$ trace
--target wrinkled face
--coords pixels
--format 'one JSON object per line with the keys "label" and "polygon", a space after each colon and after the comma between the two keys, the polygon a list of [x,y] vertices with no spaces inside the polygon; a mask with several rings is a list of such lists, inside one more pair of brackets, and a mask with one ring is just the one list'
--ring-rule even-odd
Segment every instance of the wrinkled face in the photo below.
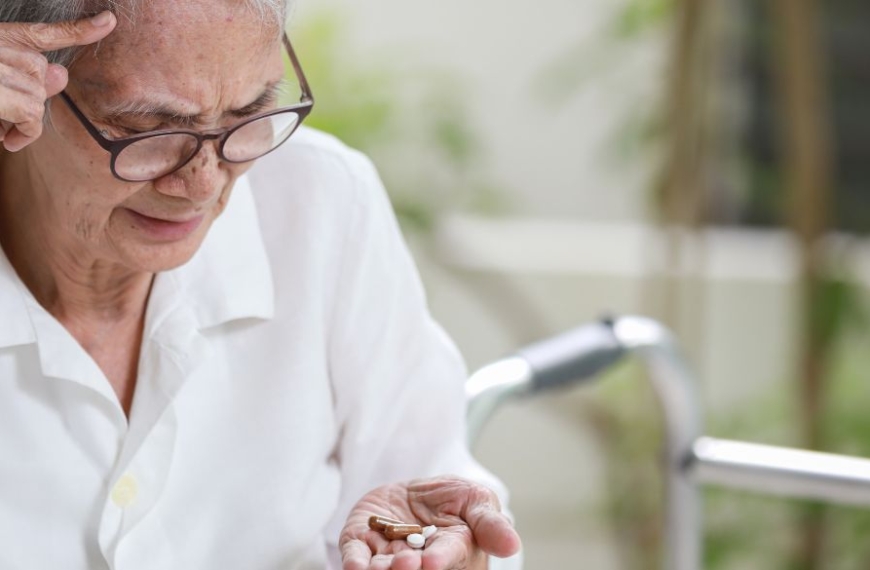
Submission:
{"label": "wrinkled face", "polygon": [[[237,124],[252,115],[276,107],[275,88],[285,74],[277,23],[264,25],[239,2],[231,0],[156,0],[142,4],[133,26],[122,17],[115,31],[96,48],[88,48],[70,69],[69,95],[96,127],[112,139],[155,129],[184,128],[205,131]],[[217,158],[215,141],[207,141],[197,156],[181,170],[148,183],[121,182],[110,173],[110,155],[97,144],[57,96],[51,103],[52,128],[26,150],[29,165],[36,164],[36,202],[62,239],[95,259],[114,262],[138,271],[162,271],[185,263],[196,252],[212,223],[225,207],[234,182],[251,164],[235,165],[222,162]]]}

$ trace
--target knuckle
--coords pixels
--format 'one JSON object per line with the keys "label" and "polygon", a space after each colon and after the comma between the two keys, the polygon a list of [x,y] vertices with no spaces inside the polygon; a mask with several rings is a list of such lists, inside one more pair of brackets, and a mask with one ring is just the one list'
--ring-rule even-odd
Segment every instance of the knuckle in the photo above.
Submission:
{"label": "knuckle", "polygon": [[82,36],[83,32],[78,22],[70,22],[41,23],[21,23],[9,25],[0,29],[0,43],[9,46],[19,46],[41,51],[53,49],[53,44],[69,40],[75,40]]}
{"label": "knuckle", "polygon": [[3,88],[7,92],[1,101],[4,107],[12,105],[13,101],[12,97],[17,94],[28,94],[34,91],[33,87],[34,79],[30,76],[18,69],[4,64],[0,64],[0,88]]}
{"label": "knuckle", "polygon": [[45,109],[45,103],[48,98],[48,94],[44,84],[38,84],[35,88],[34,96],[39,103],[40,112],[40,116],[44,115]]}
{"label": "knuckle", "polygon": [[0,59],[4,62],[10,63],[21,58],[22,54],[30,50],[14,45],[0,45]]}
{"label": "knuckle", "polygon": [[467,482],[471,494],[477,499],[482,500],[493,500],[498,498],[494,491],[487,486],[476,482]]}
{"label": "knuckle", "polygon": [[48,59],[40,53],[30,50],[22,50],[17,56],[13,66],[21,73],[40,81],[44,80],[48,65]]}
{"label": "knuckle", "polygon": [[50,33],[51,39],[76,39],[82,36],[82,30],[80,21],[64,21],[52,25]]}
{"label": "knuckle", "polygon": [[33,46],[38,45],[48,28],[48,24],[32,24],[15,28],[11,35],[14,42],[19,45]]}
{"label": "knuckle", "polygon": [[48,59],[41,53],[33,51],[28,51],[24,54],[27,60],[27,64],[31,71],[35,72],[40,77],[44,77],[48,67]]}
{"label": "knuckle", "polygon": [[44,100],[40,101],[36,99],[30,98],[23,104],[22,111],[23,120],[30,122],[40,122],[44,114]]}

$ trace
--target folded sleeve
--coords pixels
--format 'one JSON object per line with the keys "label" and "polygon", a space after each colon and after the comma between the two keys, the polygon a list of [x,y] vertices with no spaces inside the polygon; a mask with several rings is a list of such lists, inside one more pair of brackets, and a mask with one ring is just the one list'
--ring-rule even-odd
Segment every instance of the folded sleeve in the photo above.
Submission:
{"label": "folded sleeve", "polygon": [[[473,459],[465,444],[466,430],[464,384],[467,372],[459,352],[441,328],[432,320],[426,305],[424,291],[376,171],[367,158],[354,152],[347,163],[354,186],[352,215],[346,231],[329,331],[329,364],[334,393],[335,413],[340,435],[336,455],[342,478],[342,490],[338,508],[326,531],[334,565],[336,559],[337,539],[350,509],[369,490],[386,483],[447,473],[475,480],[492,488],[506,505],[507,494],[504,486]],[[520,567],[519,559],[491,563],[491,570],[515,570]]]}

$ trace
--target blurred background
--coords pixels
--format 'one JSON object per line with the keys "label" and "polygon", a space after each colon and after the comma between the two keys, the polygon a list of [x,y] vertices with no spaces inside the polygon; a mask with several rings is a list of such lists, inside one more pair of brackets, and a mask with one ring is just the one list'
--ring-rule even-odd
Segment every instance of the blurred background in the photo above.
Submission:
{"label": "blurred background", "polygon": [[[560,0],[515,1],[300,0],[290,31],[318,101],[311,123],[369,154],[380,169],[423,275],[433,312],[456,341],[472,369],[505,355],[522,345],[609,313],[642,313],[662,320],[677,333],[699,378],[707,434],[870,457],[870,245],[865,236],[870,227],[870,2],[859,0]],[[639,369],[628,363],[593,385],[509,405],[488,426],[475,452],[512,490],[512,508],[525,541],[527,568],[658,569],[661,532],[661,477],[657,465],[660,417]],[[870,566],[870,512],[712,490],[705,497],[705,569],[867,570]]]}

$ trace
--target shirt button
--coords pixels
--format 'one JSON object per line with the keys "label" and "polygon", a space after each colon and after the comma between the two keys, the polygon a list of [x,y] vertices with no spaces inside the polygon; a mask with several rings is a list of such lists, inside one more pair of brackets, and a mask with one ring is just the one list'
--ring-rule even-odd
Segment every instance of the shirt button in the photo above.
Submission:
{"label": "shirt button", "polygon": [[118,507],[123,508],[132,506],[136,501],[138,490],[138,484],[136,478],[129,474],[125,474],[118,480],[111,493],[111,499]]}

